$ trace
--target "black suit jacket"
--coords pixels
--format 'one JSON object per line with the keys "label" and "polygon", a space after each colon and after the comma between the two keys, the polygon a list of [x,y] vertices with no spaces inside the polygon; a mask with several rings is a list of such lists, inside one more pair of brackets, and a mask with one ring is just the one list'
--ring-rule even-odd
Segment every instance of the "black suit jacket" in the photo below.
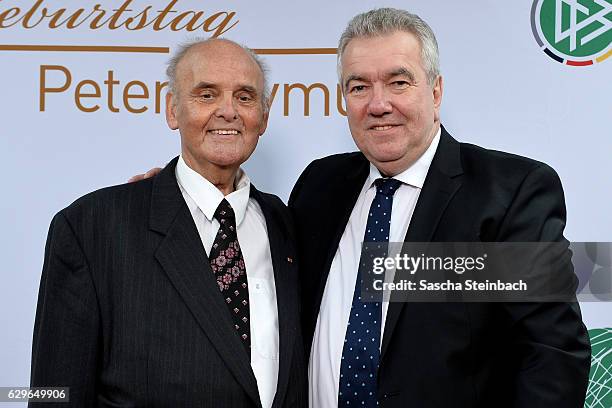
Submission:
{"label": "black suit jacket", "polygon": [[[214,278],[194,222],[175,179],[176,158],[155,178],[135,183],[107,188],[88,194],[57,214],[52,222],[47,241],[34,333],[31,386],[70,386],[70,407],[261,407],[255,376]],[[279,374],[274,407],[303,407],[306,403],[306,368],[300,327],[296,263],[291,262],[295,255],[292,225],[288,211],[278,197],[259,192],[251,185],[251,195],[260,205],[265,216],[273,264],[279,320]]]}
{"label": "black suit jacket", "polygon": [[[589,339],[576,303],[390,303],[387,314],[378,375],[378,396],[381,407],[441,408],[480,407],[517,407],[580,408],[584,401],[590,363]],[[554,170],[544,164],[525,158],[457,142],[443,128],[441,139],[418,200],[405,240],[414,242],[535,241],[564,241],[565,209],[561,184]],[[369,172],[369,163],[361,152],[331,156],[315,161],[303,172],[292,193],[289,204],[296,220],[304,305],[304,330],[307,346],[311,343],[330,266],[353,207]]]}

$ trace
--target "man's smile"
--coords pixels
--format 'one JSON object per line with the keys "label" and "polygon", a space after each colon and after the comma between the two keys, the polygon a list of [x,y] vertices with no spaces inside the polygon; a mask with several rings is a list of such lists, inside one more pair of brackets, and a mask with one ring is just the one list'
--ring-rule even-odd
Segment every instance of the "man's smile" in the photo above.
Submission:
{"label": "man's smile", "polygon": [[206,131],[213,134],[222,135],[237,135],[241,133],[241,132],[235,129],[214,129],[212,130],[211,130]]}

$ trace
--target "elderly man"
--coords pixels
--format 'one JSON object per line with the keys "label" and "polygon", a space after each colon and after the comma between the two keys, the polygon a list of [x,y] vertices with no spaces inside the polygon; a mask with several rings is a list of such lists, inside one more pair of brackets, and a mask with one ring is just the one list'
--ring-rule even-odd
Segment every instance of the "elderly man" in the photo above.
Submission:
{"label": "elderly man", "polygon": [[304,301],[305,338],[310,346],[310,407],[495,407],[524,407],[577,408],[583,406],[590,363],[589,341],[577,303],[391,303],[361,302],[359,274],[361,242],[564,241],[565,208],[562,189],[557,174],[544,163],[455,141],[440,124],[443,83],[439,71],[437,42],[431,29],[421,18],[400,9],[376,9],[353,18],[341,37],[338,50],[338,65],[351,133],[360,152],[333,156],[312,162],[297,181],[289,202],[296,224]]}
{"label": "elderly man", "polygon": [[277,197],[257,191],[239,165],[248,159],[266,128],[268,113],[266,82],[261,62],[251,51],[227,40],[205,40],[182,47],[171,61],[168,70],[171,89],[167,97],[166,119],[169,127],[180,131],[182,153],[155,177],[136,183],[103,189],[82,197],[54,217],[49,232],[35,324],[32,363],[32,386],[69,386],[70,403],[61,406],[86,407],[304,407],[306,399],[306,373],[298,313],[297,273],[289,212]]}

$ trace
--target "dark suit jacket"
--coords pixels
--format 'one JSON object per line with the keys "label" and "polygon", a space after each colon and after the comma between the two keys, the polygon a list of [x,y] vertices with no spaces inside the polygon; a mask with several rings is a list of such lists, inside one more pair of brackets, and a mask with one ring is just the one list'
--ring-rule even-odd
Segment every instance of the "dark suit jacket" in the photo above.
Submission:
{"label": "dark suit jacket", "polygon": [[[582,408],[586,390],[590,361],[590,345],[577,303],[504,304],[497,303],[391,303],[387,314],[378,375],[380,407],[442,408],[479,407],[517,407]],[[561,184],[554,170],[544,164],[525,158],[457,142],[443,128],[441,139],[416,206],[405,241],[422,242],[524,241],[564,241],[565,209]],[[331,156],[314,162],[303,172],[292,193],[289,204],[296,222],[304,305],[304,333],[307,345],[311,344],[320,305],[331,263],[356,200],[369,172],[369,163],[360,152]]]}
{"label": "dark suit jacket", "polygon": [[[155,178],[135,183],[106,188],[84,196],[55,216],[49,232],[40,289],[34,333],[31,386],[70,386],[70,407],[261,407],[256,381],[247,355],[233,327],[230,315],[216,283],[195,225],[179,189],[175,176],[176,158]],[[251,185],[251,195],[260,205],[265,216],[273,263],[279,320],[279,374],[274,407],[303,407],[306,403],[306,368],[300,327],[296,263],[290,261],[294,258],[293,231],[288,211],[278,197],[259,192]]]}

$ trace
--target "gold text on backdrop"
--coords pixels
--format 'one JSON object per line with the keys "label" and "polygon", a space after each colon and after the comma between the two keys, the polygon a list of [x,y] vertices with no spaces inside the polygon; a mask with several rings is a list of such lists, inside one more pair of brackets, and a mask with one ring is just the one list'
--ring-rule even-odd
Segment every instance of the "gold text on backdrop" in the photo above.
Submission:
{"label": "gold text on backdrop", "polygon": [[70,10],[66,8],[59,8],[52,10],[44,6],[46,0],[37,0],[28,8],[11,7],[4,10],[0,9],[0,28],[7,28],[18,25],[26,29],[32,29],[42,24],[51,29],[62,27],[69,29],[74,29],[84,24],[92,30],[106,29],[111,30],[123,29],[131,31],[141,30],[149,27],[156,32],[166,29],[174,31],[188,30],[193,31],[201,29],[215,37],[219,36],[233,28],[239,22],[234,11],[219,11],[208,15],[203,11],[190,10],[181,12],[174,9],[179,0],[171,0],[162,10],[156,10],[156,6],[148,5],[138,10],[129,8],[133,0],[125,0],[119,8],[107,10],[100,4],[96,4],[89,9],[81,8]]}
{"label": "gold text on backdrop", "polygon": [[[75,105],[80,111],[90,113],[98,111],[101,107],[99,100],[103,94],[102,90],[106,88],[106,107],[109,112],[121,112],[114,101],[115,85],[122,85],[120,81],[115,79],[113,70],[109,70],[107,76],[102,85],[91,79],[86,79],[78,82],[74,89],[74,99]],[[66,67],[58,65],[41,65],[40,70],[39,103],[39,109],[42,113],[46,108],[46,94],[51,93],[62,93],[68,90],[72,83],[72,74]],[[131,113],[142,113],[148,110],[146,104],[150,97],[149,87],[142,81],[133,80],[126,83],[121,92],[124,109]],[[155,81],[153,96],[155,113],[161,113],[162,90],[167,86],[167,81]],[[62,83],[52,87],[47,84],[47,74],[54,71],[63,76]],[[140,106],[136,107],[132,104],[135,99],[141,100]]]}
{"label": "gold text on backdrop", "polygon": [[[147,112],[158,114],[162,111],[167,81],[156,81],[147,84],[145,81],[133,79],[127,81],[113,69],[107,70],[105,77],[94,79],[74,79],[78,74],[73,73],[70,68],[60,65],[41,65],[39,72],[39,112],[48,111],[47,101],[52,95],[55,102],[65,104],[67,96],[74,100],[74,106],[81,112],[92,113],[102,111],[117,113],[125,111],[134,114],[141,114]],[[298,115],[306,117],[311,116],[314,108],[314,115],[330,116],[332,112],[333,92],[335,88],[336,112],[342,116],[347,116],[339,84],[327,85],[321,82],[307,84],[297,83],[272,84],[270,105],[273,111],[276,105],[282,104],[282,113],[284,117]]]}

